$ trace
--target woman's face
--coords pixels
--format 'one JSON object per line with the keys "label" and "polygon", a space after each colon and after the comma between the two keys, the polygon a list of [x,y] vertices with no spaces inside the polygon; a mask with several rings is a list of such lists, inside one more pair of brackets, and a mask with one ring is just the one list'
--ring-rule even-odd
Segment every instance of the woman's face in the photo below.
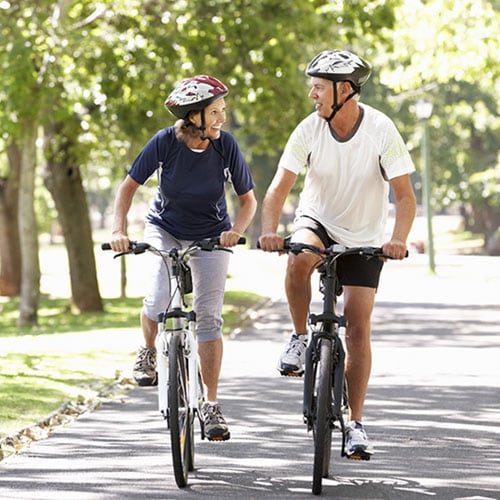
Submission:
{"label": "woman's face", "polygon": [[[225,102],[224,98],[219,98],[207,106],[204,111],[205,115],[205,129],[204,136],[213,139],[219,138],[221,129],[226,120]],[[197,113],[193,118],[193,120],[197,126],[201,126],[201,113]]]}

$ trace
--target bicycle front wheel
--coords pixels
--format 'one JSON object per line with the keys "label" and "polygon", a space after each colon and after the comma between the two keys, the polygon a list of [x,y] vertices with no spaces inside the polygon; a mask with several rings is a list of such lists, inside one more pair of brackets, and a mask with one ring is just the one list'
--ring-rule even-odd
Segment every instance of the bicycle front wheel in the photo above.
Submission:
{"label": "bicycle front wheel", "polygon": [[[190,411],[190,423],[191,427],[190,438],[190,446],[188,450],[188,469],[190,473],[194,470],[195,454],[194,426],[195,414]],[[204,388],[200,369],[198,365],[197,380],[198,393],[197,400],[198,398],[197,404],[198,412],[200,412],[201,407],[204,401]],[[200,418],[200,422],[202,439],[204,439],[204,433],[203,424]]]}
{"label": "bicycle front wheel", "polygon": [[179,488],[186,487],[188,480],[188,473],[190,469],[192,470],[194,458],[192,450],[194,445],[193,424],[193,417],[189,407],[189,393],[186,358],[184,357],[181,339],[178,335],[172,335],[169,346],[169,375],[168,398],[171,447],[175,480]]}
{"label": "bicycle front wheel", "polygon": [[330,339],[323,338],[320,340],[318,364],[316,372],[317,375],[315,385],[315,404],[313,421],[314,447],[313,482],[312,489],[313,494],[318,495],[322,492],[322,478],[328,477],[331,451],[332,429],[332,343]]}

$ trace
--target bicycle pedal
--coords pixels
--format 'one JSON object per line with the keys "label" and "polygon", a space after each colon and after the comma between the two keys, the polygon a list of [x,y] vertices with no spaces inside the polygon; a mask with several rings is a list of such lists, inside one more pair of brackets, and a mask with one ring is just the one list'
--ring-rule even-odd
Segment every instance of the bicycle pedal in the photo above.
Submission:
{"label": "bicycle pedal", "polygon": [[296,371],[291,370],[286,368],[284,369],[278,368],[278,370],[281,376],[290,377],[302,377],[304,373],[304,370]]}
{"label": "bicycle pedal", "polygon": [[215,442],[219,442],[226,441],[230,439],[230,433],[226,434],[228,435],[212,437],[206,436],[207,440],[210,441]]}
{"label": "bicycle pedal", "polygon": [[367,453],[362,453],[354,453],[350,455],[346,455],[347,458],[352,460],[365,461],[369,461],[371,457],[371,455]]}
{"label": "bicycle pedal", "polygon": [[281,376],[288,377],[301,377],[303,376],[303,372],[286,372],[280,371]]}

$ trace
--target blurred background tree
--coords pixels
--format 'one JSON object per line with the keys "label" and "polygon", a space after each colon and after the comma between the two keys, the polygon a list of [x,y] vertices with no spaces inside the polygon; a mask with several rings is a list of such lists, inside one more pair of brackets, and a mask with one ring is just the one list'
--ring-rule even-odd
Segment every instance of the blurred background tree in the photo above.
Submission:
{"label": "blurred background tree", "polygon": [[[98,311],[102,309],[95,269],[91,216],[94,226],[103,226],[111,208],[114,191],[136,154],[156,131],[175,122],[162,105],[177,80],[196,73],[211,73],[228,84],[229,130],[238,138],[257,183],[256,193],[260,202],[272,176],[286,139],[296,124],[312,110],[304,71],[308,61],[323,48],[349,48],[373,63],[374,73],[361,99],[394,117],[411,150],[419,170],[420,134],[413,108],[415,101],[424,96],[432,100],[435,110],[429,122],[434,180],[432,187],[433,203],[438,210],[456,206],[463,213],[466,226],[484,234],[486,242],[498,230],[500,211],[498,180],[499,79],[498,0],[358,1],[334,2],[330,0],[213,0],[203,3],[192,0],[32,1],[0,0],[1,29],[0,62],[2,83],[0,95],[0,294],[22,296],[19,322],[35,324],[39,288],[38,233],[58,223],[67,249],[73,302],[81,311]],[[248,233],[254,243],[259,231],[260,218],[258,214]]]}

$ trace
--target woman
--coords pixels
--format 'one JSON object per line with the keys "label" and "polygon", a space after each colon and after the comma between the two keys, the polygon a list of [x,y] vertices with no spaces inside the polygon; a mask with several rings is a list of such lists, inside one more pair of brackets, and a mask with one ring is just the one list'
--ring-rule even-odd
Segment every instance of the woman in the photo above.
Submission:
{"label": "woman", "polygon": [[[181,82],[165,101],[165,107],[179,119],[174,126],[159,131],[148,143],[137,157],[117,192],[114,208],[114,218],[111,245],[115,252],[125,251],[129,244],[126,228],[126,218],[136,191],[152,174],[156,173],[159,186],[154,200],[146,216],[144,240],[159,249],[182,248],[199,239],[220,236],[221,246],[234,247],[253,218],[257,204],[253,190],[254,184],[250,171],[234,138],[220,129],[226,120],[225,99],[229,89],[221,82],[212,76],[198,75]],[[230,434],[216,397],[223,351],[221,334],[223,297],[229,260],[229,252],[199,252],[191,256],[190,262],[193,278],[193,307],[197,314],[197,332],[201,371],[207,390],[207,400],[201,411],[205,426],[205,434],[209,440],[227,440]],[[133,375],[139,385],[156,385],[156,359],[155,340],[157,329],[157,315],[167,307],[170,291],[165,267],[159,259],[155,259],[150,280],[150,289],[144,300],[141,315],[144,345],[139,348]],[[231,183],[239,199],[239,208],[232,224],[228,215],[225,194],[225,183]]]}

